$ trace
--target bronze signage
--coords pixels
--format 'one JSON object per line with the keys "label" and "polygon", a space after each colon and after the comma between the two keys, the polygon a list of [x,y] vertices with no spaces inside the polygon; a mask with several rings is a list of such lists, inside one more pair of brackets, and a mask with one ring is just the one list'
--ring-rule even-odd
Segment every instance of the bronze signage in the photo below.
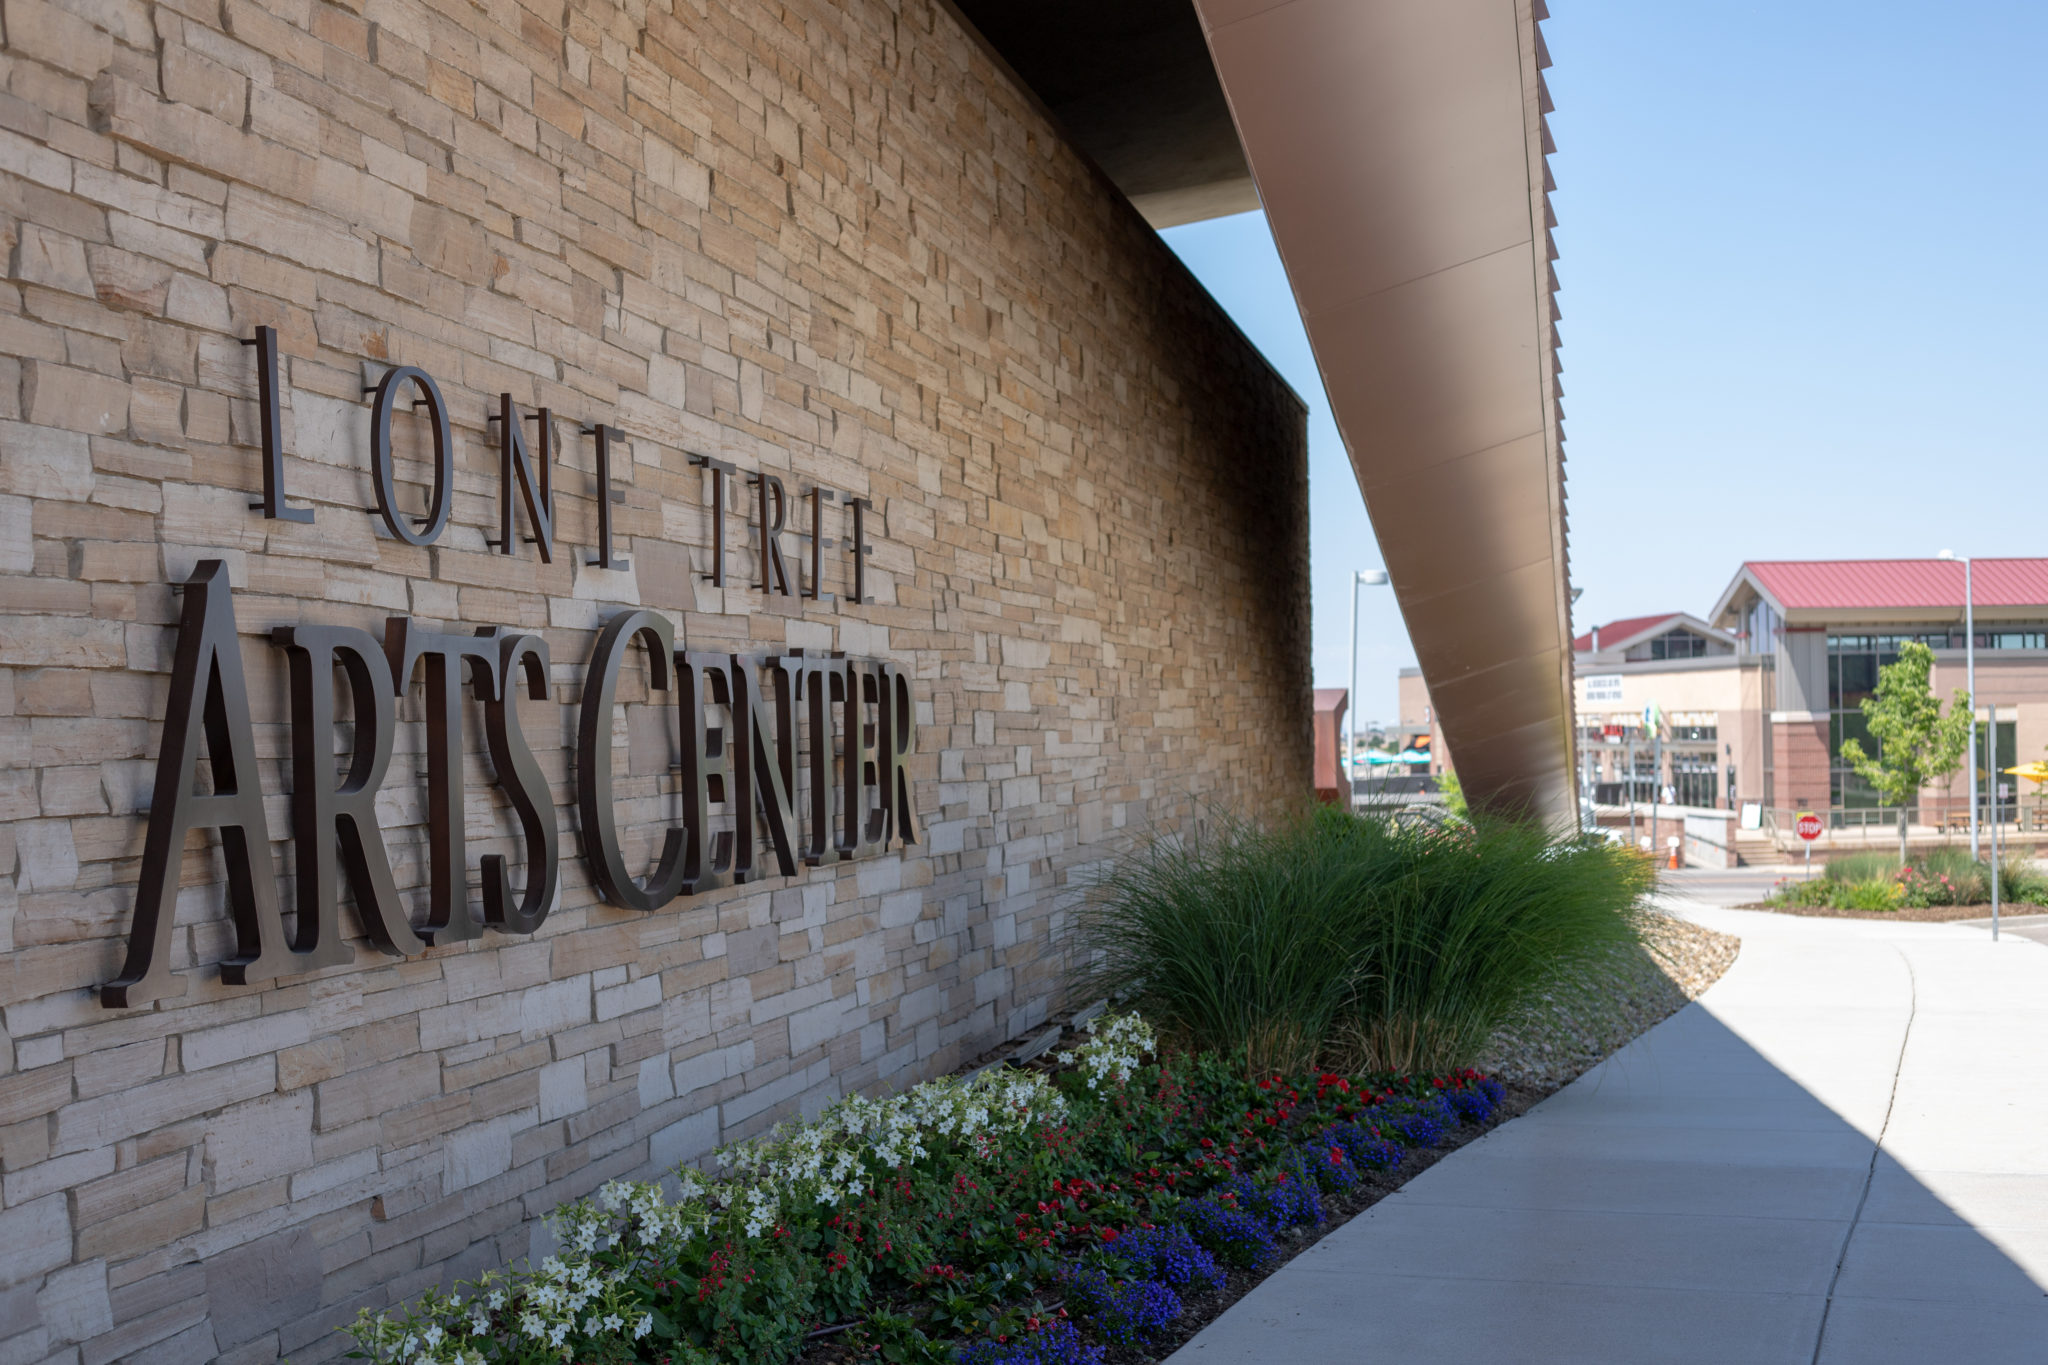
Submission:
{"label": "bronze signage", "polygon": [[[363,931],[379,950],[400,957],[489,933],[531,934],[545,921],[560,893],[560,839],[548,785],[518,720],[517,691],[548,701],[549,651],[542,637],[485,626],[466,634],[429,630],[408,617],[388,618],[383,641],[358,628],[303,623],[270,632],[288,667],[296,915],[288,933],[281,912],[230,585],[223,561],[201,560],[187,581],[128,952],[118,977],[100,989],[104,1006],[123,1009],[184,995],[185,981],[169,969],[182,852],[193,831],[218,832],[237,950],[220,965],[224,981],[245,986],[353,961],[338,925],[344,875]],[[915,707],[908,674],[888,661],[790,651],[753,657],[689,648],[667,617],[645,608],[617,614],[599,630],[585,676],[573,770],[578,827],[596,890],[607,903],[651,913],[680,897],[878,853],[917,840],[908,760],[915,750]],[[431,375],[402,365],[371,387],[371,462],[380,519],[396,540],[431,545],[450,524],[454,452],[446,404]],[[616,821],[612,741],[620,678],[639,644],[652,690],[668,694],[683,809],[650,869],[628,868]],[[426,914],[416,925],[402,903],[374,808],[396,741],[397,707],[419,677],[425,686],[428,865]],[[764,471],[751,481],[762,592],[865,603],[868,500],[851,496],[852,593],[840,598],[824,591],[824,507],[839,495],[813,487],[808,573],[791,575],[779,543],[790,499],[780,478]],[[513,554],[515,492],[523,503],[542,559],[553,561],[553,413],[539,409],[531,451],[509,393],[495,412],[503,487],[494,549]],[[481,709],[489,765],[518,825],[528,871],[518,888],[502,853],[480,859],[481,899],[471,900],[462,785],[464,688]],[[285,503],[275,334],[265,327],[256,335],[265,495],[251,507],[280,520],[311,522],[314,512]],[[434,452],[431,501],[423,516],[399,509],[391,443],[393,421],[406,394],[430,421]],[[600,423],[580,428],[596,439],[599,527],[594,567],[627,568],[613,553],[611,453],[622,434]],[[692,456],[714,474],[712,582],[723,584],[729,463]],[[356,728],[347,770],[337,778],[332,745],[341,677]]]}

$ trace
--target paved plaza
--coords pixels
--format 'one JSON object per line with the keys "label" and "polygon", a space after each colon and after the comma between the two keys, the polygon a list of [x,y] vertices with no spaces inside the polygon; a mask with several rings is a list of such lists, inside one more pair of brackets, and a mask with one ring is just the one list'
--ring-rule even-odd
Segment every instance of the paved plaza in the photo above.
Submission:
{"label": "paved plaza", "polygon": [[1711,890],[1666,901],[1677,912],[1744,940],[1736,965],[1703,997],[1532,1111],[1452,1155],[1282,1268],[1174,1355],[1175,1365],[1285,1360],[1298,1365],[1448,1358],[1471,1362],[1905,1365],[1939,1361],[2039,1365],[2048,1355],[2048,946],[2012,932],[1994,944],[1986,927],[1801,918],[1721,908]]}

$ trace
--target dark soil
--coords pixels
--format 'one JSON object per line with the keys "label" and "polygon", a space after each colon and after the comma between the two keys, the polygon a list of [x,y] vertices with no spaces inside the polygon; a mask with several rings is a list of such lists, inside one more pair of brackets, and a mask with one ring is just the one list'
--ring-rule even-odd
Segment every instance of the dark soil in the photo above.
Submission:
{"label": "dark soil", "polygon": [[[1229,1269],[1222,1289],[1192,1288],[1182,1291],[1184,1311],[1160,1340],[1148,1348],[1110,1347],[1107,1358],[1111,1365],[1148,1365],[1171,1354],[1282,1266],[1456,1150],[1524,1112],[1560,1088],[1511,1084],[1492,1118],[1484,1125],[1460,1125],[1442,1147],[1408,1151],[1400,1166],[1389,1172],[1369,1172],[1349,1193],[1324,1195],[1325,1223],[1317,1229],[1290,1229],[1276,1236],[1277,1254],[1257,1270]],[[797,1359],[797,1365],[839,1365],[867,1359],[834,1337],[816,1339]]]}
{"label": "dark soil", "polygon": [[[1913,907],[1907,906],[1891,911],[1869,911],[1783,905],[1758,902],[1736,908],[1800,916],[1917,922],[1942,922],[1962,920],[1987,919],[1992,915],[1990,904]],[[2048,907],[2028,904],[2001,904],[2001,915],[2036,914],[2048,913]]]}

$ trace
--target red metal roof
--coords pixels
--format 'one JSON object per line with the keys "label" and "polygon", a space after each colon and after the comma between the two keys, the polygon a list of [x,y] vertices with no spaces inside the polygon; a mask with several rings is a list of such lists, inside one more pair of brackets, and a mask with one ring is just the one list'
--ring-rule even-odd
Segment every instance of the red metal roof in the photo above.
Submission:
{"label": "red metal roof", "polygon": [[[1750,561],[1743,566],[1785,610],[1918,608],[1961,609],[1964,602],[1964,569],[1961,561],[1934,559],[1906,560],[1790,561]],[[1978,607],[2048,606],[2048,559],[1977,559],[1972,568],[1972,598]]]}
{"label": "red metal roof", "polygon": [[1578,653],[1591,651],[1593,634],[1596,630],[1602,639],[1604,648],[1610,648],[1622,641],[1683,615],[1680,611],[1623,619],[1601,625],[1575,638],[1573,647]]}

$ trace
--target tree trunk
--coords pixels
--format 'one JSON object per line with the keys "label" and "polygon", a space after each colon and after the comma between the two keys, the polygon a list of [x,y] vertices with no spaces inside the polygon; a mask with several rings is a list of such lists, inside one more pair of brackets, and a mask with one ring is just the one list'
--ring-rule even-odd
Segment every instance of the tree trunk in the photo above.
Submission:
{"label": "tree trunk", "polygon": [[1902,870],[1906,866],[1908,855],[1908,808],[1902,805],[1898,817],[1899,851]]}

